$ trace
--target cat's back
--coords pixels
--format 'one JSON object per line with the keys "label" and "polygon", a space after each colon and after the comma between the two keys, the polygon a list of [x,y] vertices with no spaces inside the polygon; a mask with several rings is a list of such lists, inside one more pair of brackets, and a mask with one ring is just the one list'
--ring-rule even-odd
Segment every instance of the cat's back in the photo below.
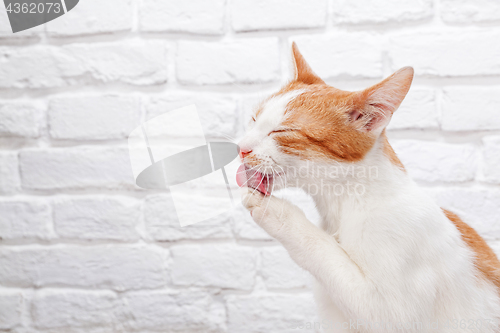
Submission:
{"label": "cat's back", "polygon": [[488,245],[484,239],[471,227],[466,223],[457,215],[449,210],[443,209],[443,211],[448,219],[453,223],[460,233],[462,239],[474,253],[475,257],[475,265],[481,274],[480,278],[487,280],[493,284],[498,288],[500,295],[500,262],[492,249]]}

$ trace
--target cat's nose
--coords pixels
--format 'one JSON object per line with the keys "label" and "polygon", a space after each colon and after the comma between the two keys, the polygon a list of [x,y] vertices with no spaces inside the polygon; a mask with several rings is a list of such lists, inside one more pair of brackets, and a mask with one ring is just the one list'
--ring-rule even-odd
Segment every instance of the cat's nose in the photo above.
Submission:
{"label": "cat's nose", "polygon": [[244,148],[240,148],[240,155],[241,159],[245,158],[248,155],[253,151],[250,149]]}

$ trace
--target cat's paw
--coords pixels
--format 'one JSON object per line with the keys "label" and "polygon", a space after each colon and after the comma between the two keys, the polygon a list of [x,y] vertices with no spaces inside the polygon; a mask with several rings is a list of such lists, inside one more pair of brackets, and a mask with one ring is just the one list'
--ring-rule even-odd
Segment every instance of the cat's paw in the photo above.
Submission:
{"label": "cat's paw", "polygon": [[265,196],[258,191],[251,189],[246,189],[242,197],[242,202],[245,208],[249,210],[251,215],[255,222],[272,236],[276,238],[279,232],[286,223],[290,223],[295,218],[299,218],[304,216],[302,210],[288,201],[274,196]]}

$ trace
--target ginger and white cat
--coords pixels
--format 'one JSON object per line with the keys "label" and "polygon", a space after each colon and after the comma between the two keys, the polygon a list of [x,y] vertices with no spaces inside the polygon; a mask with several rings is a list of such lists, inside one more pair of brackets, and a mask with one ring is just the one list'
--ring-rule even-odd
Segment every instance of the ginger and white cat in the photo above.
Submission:
{"label": "ginger and white cat", "polygon": [[[250,129],[239,144],[248,180],[239,179],[239,184],[248,186],[243,202],[257,224],[283,245],[297,264],[311,273],[316,281],[315,295],[324,329],[334,332],[499,332],[500,308],[500,262],[481,237],[454,214],[441,209],[410,177],[390,146],[385,134],[385,127],[409,90],[413,77],[413,69],[406,66],[381,82],[363,91],[347,92],[328,86],[309,67],[294,43],[292,49],[295,71],[294,79],[263,102],[254,115]],[[298,186],[309,192],[316,204],[322,219],[320,228],[311,223],[299,208],[285,200],[273,196],[272,192],[287,186]],[[367,168],[377,168],[376,176],[367,176]]]}

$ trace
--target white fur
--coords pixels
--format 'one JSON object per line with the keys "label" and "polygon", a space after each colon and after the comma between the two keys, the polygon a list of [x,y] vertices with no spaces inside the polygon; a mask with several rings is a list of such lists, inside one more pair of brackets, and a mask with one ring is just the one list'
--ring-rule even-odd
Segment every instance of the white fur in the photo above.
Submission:
{"label": "white fur", "polygon": [[[498,332],[498,327],[493,325],[486,327],[487,321],[496,322],[500,319],[500,301],[497,289],[489,281],[478,279],[479,273],[473,263],[473,253],[462,240],[459,232],[438,207],[405,173],[392,164],[382,153],[382,144],[380,139],[363,160],[353,165],[362,168],[377,167],[377,177],[368,178],[356,173],[334,178],[330,177],[334,169],[348,168],[351,164],[304,161],[281,153],[269,133],[273,128],[279,125],[284,113],[284,100],[271,102],[272,107],[265,107],[253,129],[249,131],[244,140],[272,168],[280,167],[286,170],[288,186],[299,186],[312,194],[322,218],[321,229],[310,223],[299,208],[286,201],[273,196],[265,197],[256,191],[249,191],[243,199],[245,206],[250,210],[255,221],[272,236],[281,242],[295,262],[313,275],[317,282],[315,295],[324,328],[337,321],[339,329],[324,330],[331,332]],[[366,190],[361,194],[311,193],[310,188],[348,186],[348,183]],[[307,168],[307,174],[291,173],[291,169]],[[410,327],[395,327],[399,323],[409,323]],[[373,328],[377,324],[385,323],[384,328]]]}

